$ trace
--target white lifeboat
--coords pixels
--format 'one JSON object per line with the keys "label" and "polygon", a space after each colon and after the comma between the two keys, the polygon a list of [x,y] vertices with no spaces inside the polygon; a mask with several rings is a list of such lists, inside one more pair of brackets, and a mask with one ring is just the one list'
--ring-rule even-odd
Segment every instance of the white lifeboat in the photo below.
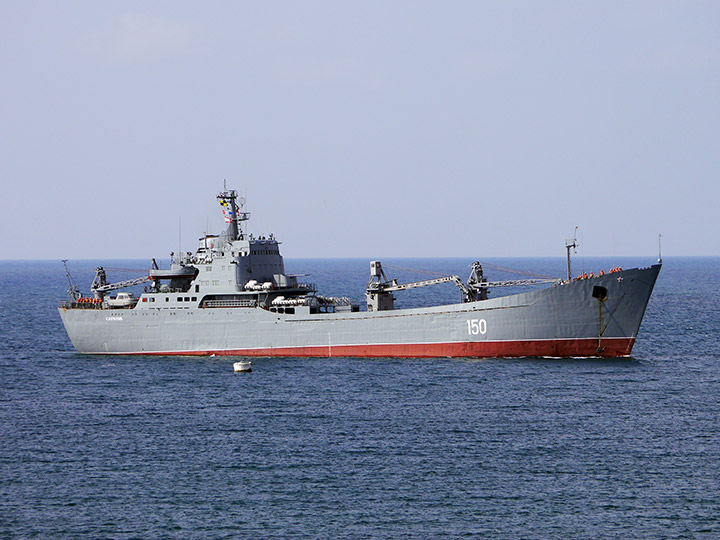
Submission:
{"label": "white lifeboat", "polygon": [[108,307],[113,308],[124,308],[133,307],[137,304],[138,300],[132,293],[119,292],[116,297],[111,297],[106,299]]}

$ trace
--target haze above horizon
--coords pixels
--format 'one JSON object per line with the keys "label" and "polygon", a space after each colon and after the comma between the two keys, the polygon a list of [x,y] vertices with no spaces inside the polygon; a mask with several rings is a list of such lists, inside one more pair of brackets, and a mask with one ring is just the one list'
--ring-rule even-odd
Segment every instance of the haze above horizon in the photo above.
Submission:
{"label": "haze above horizon", "polygon": [[2,259],[136,259],[166,256],[174,250],[192,251],[203,232],[219,233],[224,224],[215,196],[226,183],[249,199],[251,233],[277,235],[287,258],[353,257],[561,257],[576,225],[585,256],[657,256],[657,233],[662,233],[663,256],[720,256],[720,237],[711,225],[720,196],[720,155],[716,131],[720,118],[720,4],[713,2],[508,3],[346,2],[200,4],[183,1],[102,3],[72,1],[61,3],[8,2],[0,26],[0,67],[3,73],[0,144]]}

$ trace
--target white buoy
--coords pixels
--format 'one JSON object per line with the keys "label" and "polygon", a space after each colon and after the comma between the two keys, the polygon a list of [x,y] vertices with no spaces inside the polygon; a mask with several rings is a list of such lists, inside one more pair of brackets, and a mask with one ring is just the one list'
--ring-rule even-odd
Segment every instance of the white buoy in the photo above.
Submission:
{"label": "white buoy", "polygon": [[252,365],[251,361],[238,361],[233,364],[234,371],[237,372],[251,372],[252,370]]}

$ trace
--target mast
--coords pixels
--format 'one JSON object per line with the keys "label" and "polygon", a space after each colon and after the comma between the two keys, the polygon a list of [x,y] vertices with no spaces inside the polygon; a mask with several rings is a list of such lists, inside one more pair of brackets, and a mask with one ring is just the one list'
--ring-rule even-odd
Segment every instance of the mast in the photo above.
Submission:
{"label": "mast", "polygon": [[243,211],[245,203],[245,199],[241,197],[238,205],[238,196],[236,190],[228,190],[225,181],[224,190],[217,195],[218,202],[222,207],[226,223],[228,223],[226,234],[229,241],[233,241],[238,239],[242,239],[244,235],[241,224],[243,222],[249,220],[250,213]]}
{"label": "mast", "polygon": [[576,254],[576,249],[578,245],[576,240],[576,236],[578,228],[578,226],[576,226],[574,231],[574,235],[572,239],[566,240],[567,258],[567,277],[568,281],[572,280],[571,265],[571,255],[570,250],[572,249]]}

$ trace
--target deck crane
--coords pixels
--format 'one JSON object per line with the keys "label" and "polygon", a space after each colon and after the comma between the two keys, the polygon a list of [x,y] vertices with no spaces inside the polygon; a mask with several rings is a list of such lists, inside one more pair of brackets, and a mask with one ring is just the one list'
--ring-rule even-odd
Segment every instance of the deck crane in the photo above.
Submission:
{"label": "deck crane", "polygon": [[81,296],[79,289],[74,283],[70,274],[67,264],[68,260],[63,258],[62,262],[63,262],[68,282],[68,296],[71,303],[76,302]]}
{"label": "deck crane", "polygon": [[522,286],[546,283],[558,283],[562,280],[554,279],[527,279],[489,282],[484,278],[482,266],[477,260],[471,264],[471,273],[466,284],[457,275],[453,275],[402,284],[398,283],[397,279],[388,280],[379,261],[370,261],[370,277],[366,290],[367,307],[368,311],[377,311],[394,310],[394,299],[393,292],[451,282],[456,284],[461,291],[464,302],[471,302],[488,299],[488,288],[495,287]]}
{"label": "deck crane", "polygon": [[[144,276],[132,279],[114,283],[108,283],[107,280],[106,273],[103,267],[99,267],[95,268],[96,274],[91,285],[91,290],[94,294],[95,297],[102,300],[105,294],[113,290],[115,290],[130,287],[151,281],[152,281],[152,277],[148,276]],[[152,269],[158,269],[158,265],[153,257],[152,264]]]}
{"label": "deck crane", "polygon": [[388,280],[385,275],[380,261],[370,261],[370,279],[367,285],[366,294],[368,311],[382,311],[394,309],[394,297],[392,292],[452,282],[456,284],[461,291],[463,298],[465,302],[487,299],[487,289],[480,262],[475,262],[471,265],[472,270],[467,285],[456,275],[445,276],[436,278],[402,284],[398,283],[397,279]]}

